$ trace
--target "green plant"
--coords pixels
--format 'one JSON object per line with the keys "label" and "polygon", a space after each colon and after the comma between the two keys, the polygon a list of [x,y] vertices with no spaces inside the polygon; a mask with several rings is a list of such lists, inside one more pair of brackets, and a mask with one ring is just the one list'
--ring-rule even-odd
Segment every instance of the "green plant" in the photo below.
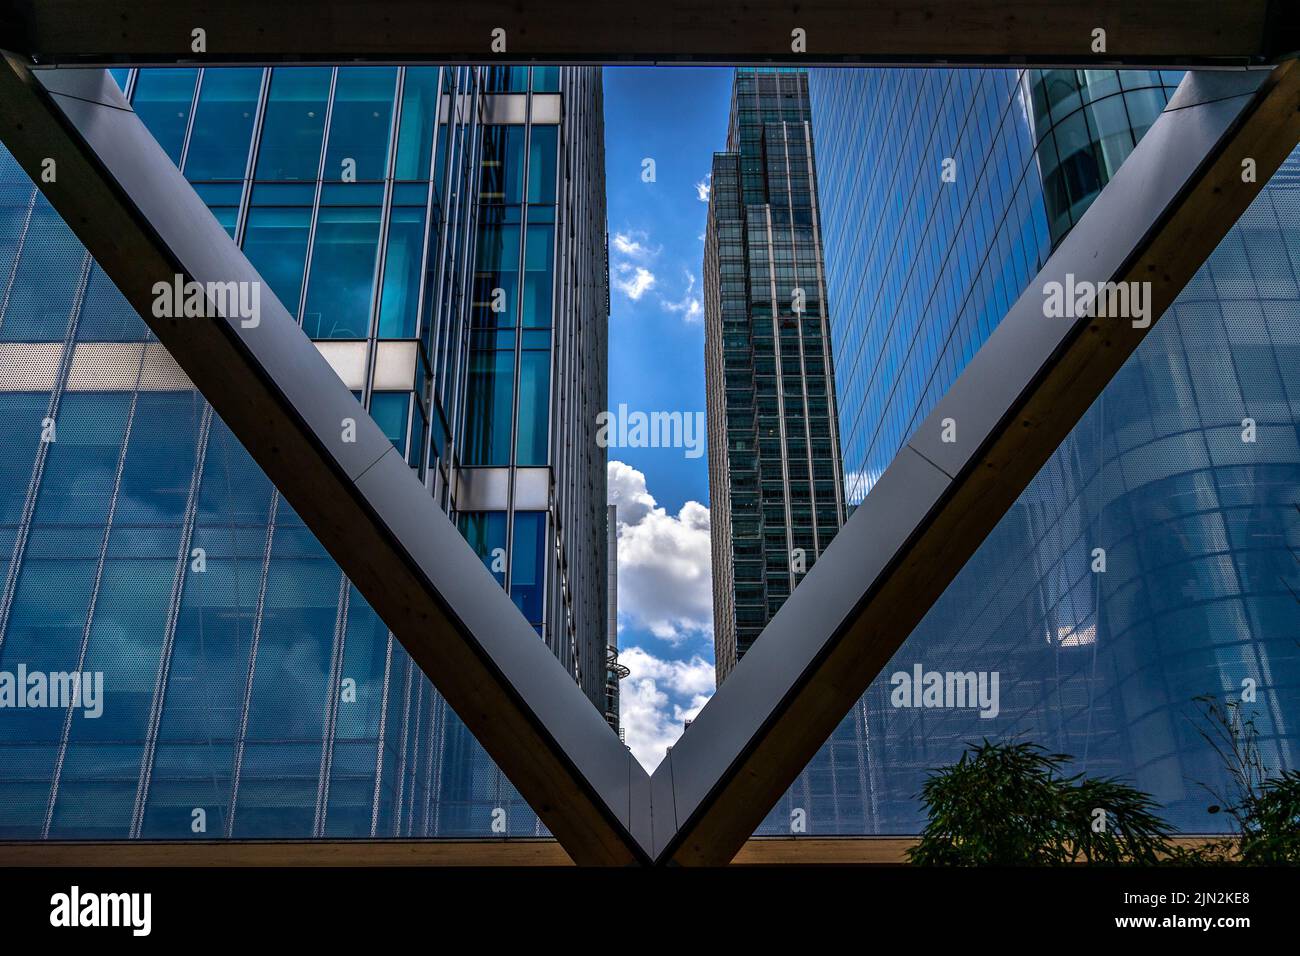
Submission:
{"label": "green plant", "polygon": [[1225,812],[1233,819],[1235,832],[1232,836],[1194,849],[1179,849],[1173,856],[1173,862],[1185,864],[1219,863],[1237,861],[1251,865],[1300,865],[1300,771],[1286,771],[1276,776],[1270,774],[1264,762],[1254,715],[1246,716],[1241,702],[1228,700],[1222,704],[1209,694],[1194,699],[1200,704],[1205,726],[1197,728],[1200,735],[1211,745],[1223,764],[1229,781],[1227,790],[1218,790],[1204,783],[1199,784],[1217,801],[1208,808],[1211,813]]}
{"label": "green plant", "polygon": [[1102,864],[1154,863],[1171,852],[1168,826],[1155,814],[1156,806],[1148,795],[1112,778],[1089,779],[1063,773],[1072,757],[1051,753],[1032,743],[992,743],[985,739],[980,745],[970,745],[956,764],[934,771],[923,786],[921,796],[929,818],[917,844],[908,853],[910,862],[919,865],[982,866],[991,865],[1056,865],[1079,861]]}
{"label": "green plant", "polygon": [[1268,779],[1262,786],[1259,794],[1251,803],[1241,841],[1241,858],[1244,863],[1255,865],[1300,865],[1300,771],[1286,771],[1279,776]]}
{"label": "green plant", "polygon": [[1225,812],[1234,819],[1239,834],[1246,829],[1249,808],[1258,797],[1268,775],[1258,743],[1258,732],[1253,715],[1247,716],[1240,702],[1229,700],[1222,704],[1211,695],[1203,695],[1193,699],[1202,709],[1203,725],[1196,729],[1218,756],[1226,771],[1230,790],[1220,790],[1203,783],[1198,784],[1215,800],[1208,809],[1211,814]]}

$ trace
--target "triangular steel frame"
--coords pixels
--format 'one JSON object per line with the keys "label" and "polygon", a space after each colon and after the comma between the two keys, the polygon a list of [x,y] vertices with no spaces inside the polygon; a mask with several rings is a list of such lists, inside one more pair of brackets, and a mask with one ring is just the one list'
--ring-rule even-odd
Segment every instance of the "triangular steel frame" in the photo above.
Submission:
{"label": "triangular steel frame", "polygon": [[[723,864],[730,860],[1150,329],[1116,318],[1045,319],[1042,288],[1050,281],[1150,282],[1153,321],[1167,308],[1300,139],[1300,71],[1291,60],[1271,69],[1190,73],[1160,117],[894,461],[766,630],[651,777],[645,772],[542,643],[429,494],[284,308],[266,294],[259,324],[245,329],[238,319],[156,319],[151,310],[155,283],[260,281],[256,272],[139,120],[106,72],[37,69],[24,57],[6,54],[0,77],[0,137],[86,247],[576,862],[587,864]],[[941,440],[945,418],[956,423],[956,441]],[[49,158],[57,164],[54,182],[41,175]],[[347,419],[355,425],[355,441],[342,440]],[[1255,179],[1241,175],[1247,158],[1255,163]]]}

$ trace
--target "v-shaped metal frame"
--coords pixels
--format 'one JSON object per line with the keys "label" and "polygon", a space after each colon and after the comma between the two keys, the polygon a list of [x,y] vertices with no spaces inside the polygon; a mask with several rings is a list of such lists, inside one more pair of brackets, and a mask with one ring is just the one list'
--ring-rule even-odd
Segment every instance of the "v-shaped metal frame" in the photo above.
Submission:
{"label": "v-shaped metal frame", "polygon": [[[1300,139],[1300,71],[1291,60],[1270,69],[1191,73],[1125,163],[895,459],[832,544],[652,776],[644,771],[541,642],[400,456],[274,296],[264,295],[260,322],[248,328],[237,318],[157,318],[152,313],[155,283],[260,281],[257,273],[147,131],[106,72],[32,69],[27,58],[8,55],[0,74],[0,136],[29,175],[575,861],[590,864],[721,864],[729,861],[1148,332],[1123,318],[1046,319],[1042,292],[1048,282],[1148,282],[1153,320],[1163,313]],[[949,418],[955,426],[955,442],[940,437]],[[1243,176],[1244,161],[1253,159],[1256,177]]]}

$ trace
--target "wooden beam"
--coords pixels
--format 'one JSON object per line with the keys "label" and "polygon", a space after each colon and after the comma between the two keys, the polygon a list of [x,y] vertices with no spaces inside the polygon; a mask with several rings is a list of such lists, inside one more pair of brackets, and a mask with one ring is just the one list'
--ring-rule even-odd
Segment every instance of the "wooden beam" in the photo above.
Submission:
{"label": "wooden beam", "polygon": [[[571,866],[572,860],[555,840],[514,838],[503,840],[403,840],[147,841],[42,841],[0,842],[0,867],[132,867],[185,866],[222,867],[268,866],[277,867],[461,866],[490,867]],[[906,865],[907,851],[917,843],[916,836],[801,837],[753,837],[746,841],[731,863],[737,866],[827,866]],[[1173,842],[1192,848],[1224,839],[1220,836],[1181,836]]]}
{"label": "wooden beam", "polygon": [[[604,0],[554,0],[544,5],[525,5],[512,0],[480,0],[474,3],[421,0],[283,0],[271,7],[261,0],[227,0],[219,4],[158,0],[24,0],[12,6],[5,35],[8,48],[45,64],[279,63],[288,62],[648,62],[652,61],[1022,65],[1026,63],[1099,67],[1241,65],[1272,61],[1299,48],[1295,0],[898,0],[822,0],[814,4],[793,4],[786,0],[666,0],[646,5],[609,3]],[[794,30],[803,30],[806,53],[794,51]],[[497,29],[504,31],[504,52],[492,46]],[[194,30],[202,30],[202,48],[197,47]],[[1103,47],[1095,31],[1105,31]]]}

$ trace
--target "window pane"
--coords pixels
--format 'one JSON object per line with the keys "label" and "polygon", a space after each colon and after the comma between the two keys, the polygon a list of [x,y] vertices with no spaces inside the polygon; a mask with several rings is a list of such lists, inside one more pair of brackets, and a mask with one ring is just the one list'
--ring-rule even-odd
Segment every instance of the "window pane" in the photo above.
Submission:
{"label": "window pane", "polygon": [[372,394],[370,410],[372,417],[399,452],[405,457],[407,448],[406,435],[410,392],[376,392]]}
{"label": "window pane", "polygon": [[521,466],[542,466],[547,464],[548,438],[550,351],[538,351],[521,352],[520,391],[518,418],[517,463]]}
{"label": "window pane", "polygon": [[40,254],[23,253],[19,258],[13,274],[5,276],[5,280],[12,283],[9,301],[0,303],[4,310],[0,328],[0,340],[25,342],[58,341],[64,339],[77,290],[80,268],[86,257],[85,251],[72,232],[43,196],[37,194],[25,242],[25,249],[39,250]]}
{"label": "window pane", "polygon": [[205,69],[200,88],[193,133],[186,158],[185,173],[190,180],[243,180],[263,70],[257,68]]}
{"label": "window pane", "polygon": [[555,203],[555,188],[558,139],[558,127],[550,125],[533,126],[530,149],[528,189],[528,203]]}
{"label": "window pane", "polygon": [[235,232],[238,216],[238,207],[214,206],[210,206],[209,209],[213,216],[233,240]]}
{"label": "window pane", "polygon": [[297,316],[305,260],[309,235],[311,210],[307,208],[254,208],[250,209],[244,245],[245,254],[278,299],[292,316]]}
{"label": "window pane", "polygon": [[476,350],[471,353],[466,403],[466,430],[465,465],[502,466],[509,464],[514,361],[513,350]]}
{"label": "window pane", "polygon": [[330,124],[329,143],[324,171],[325,180],[352,180],[346,173],[350,169],[356,181],[381,180],[386,177],[392,109],[397,71],[392,67],[352,67],[339,69]]}
{"label": "window pane", "polygon": [[381,211],[377,208],[326,208],[320,210],[313,254],[303,326],[311,338],[364,338],[368,335]]}
{"label": "window pane", "polygon": [[77,328],[77,338],[81,341],[102,341],[123,342],[144,341],[148,336],[148,330],[139,316],[99,267],[95,266],[91,273]]}
{"label": "window pane", "polygon": [[391,212],[382,291],[379,336],[383,338],[414,338],[419,298],[420,271],[424,230],[424,208],[394,207]]}
{"label": "window pane", "polygon": [[559,66],[533,67],[533,92],[558,92],[560,75]]}
{"label": "window pane", "polygon": [[528,80],[528,67],[517,67],[489,67],[484,72],[484,80],[483,91],[491,93],[518,92],[526,92]]}
{"label": "window pane", "polygon": [[389,219],[389,251],[383,265],[383,296],[380,300],[380,338],[415,338],[416,311],[420,308],[420,257],[424,243],[424,208],[395,208]]}
{"label": "window pane", "polygon": [[504,585],[505,575],[506,517],[505,512],[463,512],[459,515],[458,522],[462,534],[499,583]]}
{"label": "window pane", "polygon": [[273,69],[255,177],[260,180],[315,180],[317,176],[331,72],[329,68],[288,68]]}
{"label": "window pane", "polygon": [[500,210],[483,210],[476,258],[472,321],[478,327],[508,327],[514,325],[517,302],[519,242],[519,225],[500,221]]}
{"label": "window pane", "polygon": [[528,621],[535,624],[542,622],[543,610],[543,590],[546,512],[516,512],[514,522],[514,536],[511,560],[511,596]]}
{"label": "window pane", "polygon": [[407,67],[404,83],[395,176],[398,180],[428,180],[433,140],[438,111],[437,67]]}
{"label": "window pane", "polygon": [[484,127],[481,164],[482,170],[479,198],[480,202],[516,204],[521,201],[523,190],[525,127],[520,125],[499,125]]}
{"label": "window pane", "polygon": [[554,227],[549,224],[528,226],[525,259],[526,271],[525,275],[523,327],[543,328],[551,325],[553,245]]}
{"label": "window pane", "polygon": [[179,164],[192,103],[197,73],[196,69],[141,69],[138,75],[132,104],[136,113],[175,164]]}

